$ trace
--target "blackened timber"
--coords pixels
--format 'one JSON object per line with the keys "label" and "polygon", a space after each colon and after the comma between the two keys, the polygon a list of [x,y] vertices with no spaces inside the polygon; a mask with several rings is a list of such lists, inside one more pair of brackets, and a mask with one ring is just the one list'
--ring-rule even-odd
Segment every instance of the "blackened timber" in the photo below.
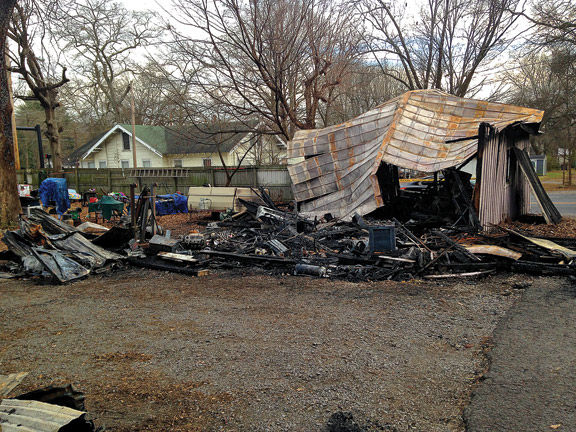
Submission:
{"label": "blackened timber", "polygon": [[462,253],[474,261],[481,261],[481,259],[477,256],[468,251],[465,247],[462,246],[450,238],[440,231],[436,230],[432,231],[436,235],[440,236],[440,237],[451,245],[453,245],[455,249]]}
{"label": "blackened timber", "polygon": [[562,218],[559,212],[544,189],[530,161],[526,151],[517,148],[513,148],[514,153],[522,171],[528,180],[531,188],[542,210],[547,223],[550,224],[556,224],[560,222]]}
{"label": "blackened timber", "polygon": [[418,245],[422,246],[424,248],[430,252],[432,252],[432,250],[424,243],[399,221],[395,218],[392,218],[395,224],[399,225],[398,226],[407,237]]}
{"label": "blackened timber", "polygon": [[280,257],[264,255],[253,255],[239,254],[230,252],[226,252],[209,250],[203,250],[198,253],[200,253],[217,257],[237,260],[241,261],[254,262],[263,262],[289,265],[293,265],[297,262],[293,260]]}

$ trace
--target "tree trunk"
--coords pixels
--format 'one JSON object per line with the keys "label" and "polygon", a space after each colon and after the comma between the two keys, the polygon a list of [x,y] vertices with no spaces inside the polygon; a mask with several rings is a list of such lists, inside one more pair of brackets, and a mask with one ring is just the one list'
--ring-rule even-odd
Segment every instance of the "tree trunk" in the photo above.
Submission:
{"label": "tree trunk", "polygon": [[568,151],[568,185],[569,187],[572,186],[572,170],[573,154],[573,150],[571,147]]}
{"label": "tree trunk", "polygon": [[17,186],[17,182],[15,166],[12,130],[12,105],[9,92],[5,53],[7,49],[6,42],[6,34],[16,0],[3,0],[0,4],[0,227],[7,227],[17,222],[18,216],[21,210]]}
{"label": "tree trunk", "polygon": [[61,146],[59,132],[59,126],[56,118],[55,109],[52,103],[50,106],[44,107],[45,115],[45,121],[47,128],[45,133],[49,143],[52,155],[52,159],[53,167],[55,172],[62,172],[62,161]]}

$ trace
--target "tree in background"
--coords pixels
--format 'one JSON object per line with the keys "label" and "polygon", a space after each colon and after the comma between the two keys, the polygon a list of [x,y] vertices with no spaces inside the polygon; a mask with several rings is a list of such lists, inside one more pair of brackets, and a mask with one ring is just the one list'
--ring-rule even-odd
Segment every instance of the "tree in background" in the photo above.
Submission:
{"label": "tree in background", "polygon": [[[321,112],[323,123],[327,125],[344,122],[374,108],[379,105],[405,92],[406,88],[399,82],[382,73],[380,66],[359,63],[352,68],[349,78],[342,85],[335,89],[336,94]],[[391,67],[382,65],[385,67],[392,72]],[[393,71],[396,73],[401,73],[401,71]]]}
{"label": "tree in background", "polygon": [[[366,49],[382,66],[382,73],[399,82],[407,89],[418,89],[437,88],[462,97],[476,94],[485,83],[482,79],[474,82],[484,66],[488,66],[514,39],[513,28],[519,17],[515,12],[518,7],[519,0],[428,0],[421,8],[418,15],[413,17],[408,14],[407,7],[408,3],[402,2],[391,3],[386,0],[352,0],[351,4],[372,31],[365,37]],[[398,68],[389,69],[390,61],[398,63]]]}
{"label": "tree in background", "polygon": [[542,0],[544,1],[533,2],[531,14],[520,13],[536,26],[536,33],[537,38],[531,41],[543,47],[547,47],[552,45],[556,47],[561,46],[565,48],[572,48],[576,47],[576,3],[570,0]]}
{"label": "tree in background", "polygon": [[[66,155],[76,148],[76,143],[83,144],[93,137],[93,131],[87,129],[85,124],[77,121],[70,115],[70,110],[65,106],[61,106],[56,112],[56,118],[60,127],[59,140],[63,155]],[[34,100],[28,100],[15,106],[15,111],[16,125],[21,126],[33,127],[40,124],[43,135],[46,136],[46,125],[44,121],[45,117],[44,110],[38,101]],[[39,159],[44,156],[38,154],[37,136],[34,132],[26,131],[18,131],[18,143],[21,167],[28,169],[35,169],[39,168]]]}
{"label": "tree in background", "polygon": [[[255,123],[259,128],[258,133],[273,133],[289,140],[297,129],[308,129],[318,127],[322,105],[329,105],[337,94],[332,90],[339,86],[348,78],[351,68],[359,58],[360,25],[342,8],[330,1],[316,0],[173,0],[176,12],[171,17],[179,23],[178,29],[172,26],[173,44],[177,57],[192,59],[181,77],[192,90],[195,111],[210,118],[210,113],[242,125],[246,131],[254,131]],[[182,26],[193,31],[195,35],[202,34],[201,39],[185,36]]]}
{"label": "tree in background", "polygon": [[53,0],[22,0],[16,4],[13,16],[8,32],[8,36],[13,42],[9,54],[12,64],[9,70],[20,75],[28,88],[30,95],[17,95],[21,100],[37,100],[44,111],[45,134],[50,146],[53,166],[56,171],[62,171],[62,152],[60,140],[61,126],[56,115],[56,110],[60,105],[59,91],[61,87],[70,81],[66,76],[66,68],[60,65],[60,53],[46,48],[53,45],[47,40],[51,38],[51,27],[56,17],[58,2]]}
{"label": "tree in background", "polygon": [[543,129],[546,133],[542,138],[543,150],[559,159],[559,163],[563,165],[563,183],[572,185],[572,169],[576,154],[576,81],[576,4],[570,1],[560,0],[546,0],[533,3],[531,13],[519,13],[533,24],[531,36],[517,60],[518,67],[512,72],[504,73],[504,82],[509,85],[509,100],[520,105],[532,106],[544,110]]}
{"label": "tree in background", "polygon": [[0,227],[4,228],[16,223],[19,214],[21,209],[17,187],[17,183],[13,147],[12,124],[12,104],[8,82],[6,59],[4,54],[7,50],[7,31],[9,26],[16,0],[3,0],[0,4],[0,113]]}
{"label": "tree in background", "polygon": [[61,24],[56,33],[61,42],[61,48],[70,53],[71,63],[77,76],[73,91],[68,97],[76,107],[76,111],[89,123],[100,123],[100,126],[129,121],[129,112],[122,107],[128,95],[129,84],[137,70],[137,63],[134,59],[135,51],[156,42],[161,34],[161,30],[155,22],[151,13],[126,10],[120,3],[103,0],[74,1],[61,15]]}
{"label": "tree in background", "polygon": [[166,68],[175,69],[170,65],[166,64],[162,65],[156,61],[151,61],[137,69],[137,73],[133,83],[135,103],[135,116],[137,124],[170,126],[187,124],[188,120],[187,107],[192,103],[187,87],[182,85],[182,81],[174,78],[172,74],[167,72]]}

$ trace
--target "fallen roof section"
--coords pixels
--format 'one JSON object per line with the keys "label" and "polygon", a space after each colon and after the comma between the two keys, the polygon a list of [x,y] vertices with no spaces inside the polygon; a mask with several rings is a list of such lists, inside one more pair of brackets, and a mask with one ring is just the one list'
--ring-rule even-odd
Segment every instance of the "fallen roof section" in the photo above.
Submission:
{"label": "fallen roof section", "polygon": [[543,111],[516,106],[457,97],[438,90],[417,90],[408,92],[377,107],[347,122],[322,129],[298,131],[288,145],[288,158],[306,158],[288,167],[294,186],[294,195],[304,214],[320,214],[330,211],[337,217],[350,218],[355,212],[366,214],[383,205],[380,188],[376,174],[382,162],[409,169],[426,172],[434,172],[462,164],[477,152],[478,142],[478,129],[481,123],[488,123],[499,131],[513,124],[538,124],[542,121]]}

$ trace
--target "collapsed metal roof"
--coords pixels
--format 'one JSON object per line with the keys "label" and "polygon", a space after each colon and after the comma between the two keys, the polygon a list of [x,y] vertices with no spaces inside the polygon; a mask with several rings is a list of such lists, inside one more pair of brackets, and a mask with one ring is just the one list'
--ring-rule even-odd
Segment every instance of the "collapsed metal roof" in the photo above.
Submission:
{"label": "collapsed metal roof", "polygon": [[457,97],[438,90],[414,90],[393,99],[347,122],[322,129],[298,131],[288,145],[288,158],[306,158],[288,167],[294,186],[295,197],[303,214],[320,215],[330,211],[335,217],[348,218],[355,213],[366,214],[384,205],[376,173],[382,162],[409,169],[426,172],[434,172],[461,164],[477,152],[478,130],[481,123],[488,123],[499,130],[516,123],[541,123],[544,111],[510,105]]}

